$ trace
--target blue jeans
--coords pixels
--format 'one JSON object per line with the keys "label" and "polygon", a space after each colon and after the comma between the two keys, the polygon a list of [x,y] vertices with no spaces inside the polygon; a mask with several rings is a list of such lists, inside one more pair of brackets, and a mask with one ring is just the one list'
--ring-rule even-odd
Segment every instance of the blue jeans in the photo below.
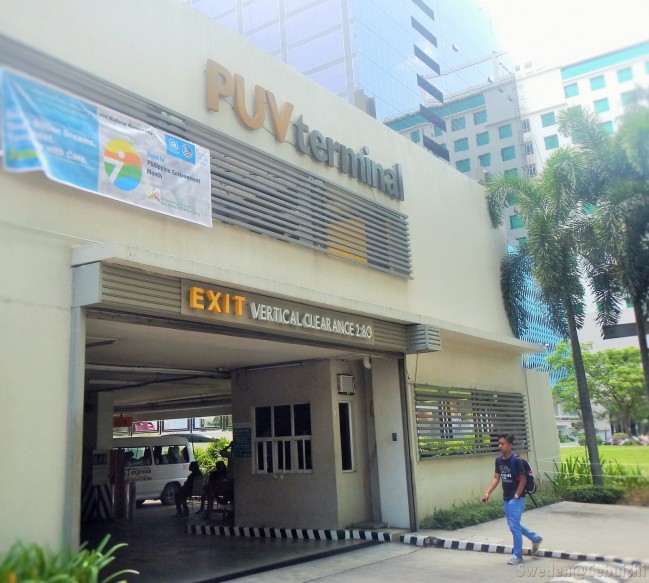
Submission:
{"label": "blue jeans", "polygon": [[530,530],[521,524],[521,518],[526,502],[526,498],[522,497],[518,499],[513,499],[503,502],[503,507],[509,528],[513,536],[513,556],[522,557],[522,537],[523,535],[535,543],[540,537],[538,534]]}

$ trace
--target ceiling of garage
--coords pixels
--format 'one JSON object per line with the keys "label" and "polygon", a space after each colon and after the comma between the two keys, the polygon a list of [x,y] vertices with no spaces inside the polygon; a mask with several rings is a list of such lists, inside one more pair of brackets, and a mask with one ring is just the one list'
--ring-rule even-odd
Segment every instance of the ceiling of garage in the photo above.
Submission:
{"label": "ceiling of garage", "polygon": [[229,412],[231,400],[230,371],[240,368],[275,366],[322,358],[360,358],[364,355],[351,352],[349,348],[337,349],[202,332],[89,317],[87,321],[86,342],[86,392],[111,391],[114,397],[115,412],[134,416],[134,420],[217,415]]}

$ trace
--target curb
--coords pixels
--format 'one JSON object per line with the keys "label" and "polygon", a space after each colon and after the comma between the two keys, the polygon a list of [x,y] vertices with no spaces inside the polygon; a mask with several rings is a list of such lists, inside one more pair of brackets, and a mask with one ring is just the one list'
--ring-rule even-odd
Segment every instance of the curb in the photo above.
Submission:
{"label": "curb", "polygon": [[[487,543],[473,542],[455,539],[447,539],[431,536],[429,537],[417,537],[430,539],[430,545],[425,544],[421,546],[433,546],[438,548],[506,554],[511,554],[513,551],[513,546],[499,545]],[[566,551],[553,551],[540,549],[535,556],[540,557],[584,561],[610,562],[636,566],[648,566],[649,562],[626,557],[619,557],[595,554],[589,554]],[[531,549],[523,549],[523,555],[531,555]]]}
{"label": "curb", "polygon": [[402,531],[390,532],[375,530],[345,529],[339,530],[313,529],[277,528],[237,527],[231,526],[223,526],[193,523],[186,526],[185,533],[196,535],[231,536],[282,539],[313,540],[364,540],[380,542],[392,542],[398,539]]}

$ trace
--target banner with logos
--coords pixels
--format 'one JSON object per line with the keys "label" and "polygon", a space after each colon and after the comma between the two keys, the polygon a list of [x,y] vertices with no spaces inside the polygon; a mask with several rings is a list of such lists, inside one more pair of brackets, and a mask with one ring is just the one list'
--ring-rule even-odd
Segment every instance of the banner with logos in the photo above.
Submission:
{"label": "banner with logos", "polygon": [[210,162],[209,150],[153,127],[136,119],[90,102],[30,77],[5,68],[0,70],[2,81],[1,103],[2,145],[5,170],[17,172],[41,170],[52,180],[143,208],[207,226],[212,226]]}

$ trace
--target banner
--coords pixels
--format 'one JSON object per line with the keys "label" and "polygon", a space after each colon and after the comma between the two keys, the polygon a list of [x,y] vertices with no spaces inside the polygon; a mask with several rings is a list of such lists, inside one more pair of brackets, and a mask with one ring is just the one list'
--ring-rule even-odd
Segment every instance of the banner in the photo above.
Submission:
{"label": "banner", "polygon": [[207,226],[212,226],[210,159],[209,150],[162,131],[130,117],[79,98],[49,85],[7,69],[1,69],[2,85],[1,120],[5,170],[17,172],[41,170],[52,180],[143,208]]}

